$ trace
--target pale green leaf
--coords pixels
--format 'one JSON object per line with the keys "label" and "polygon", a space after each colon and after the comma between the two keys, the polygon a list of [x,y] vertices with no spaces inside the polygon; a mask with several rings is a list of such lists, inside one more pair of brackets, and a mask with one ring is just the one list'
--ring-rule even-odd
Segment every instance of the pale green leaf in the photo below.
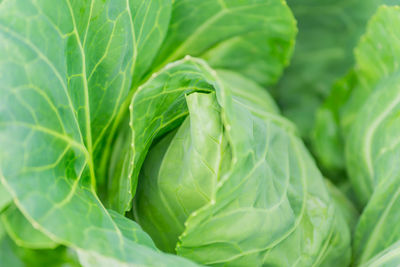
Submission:
{"label": "pale green leaf", "polygon": [[[178,237],[183,231],[185,222],[189,214],[208,203],[215,194],[216,185],[226,168],[225,163],[231,162],[229,150],[223,131],[223,126],[220,116],[220,110],[214,93],[207,94],[194,92],[186,96],[186,102],[188,106],[189,115],[176,132],[167,135],[149,151],[139,177],[139,183],[138,194],[136,198],[135,211],[139,222],[150,235],[154,237],[156,244],[165,251],[174,252]],[[167,231],[159,229],[170,229]]]}

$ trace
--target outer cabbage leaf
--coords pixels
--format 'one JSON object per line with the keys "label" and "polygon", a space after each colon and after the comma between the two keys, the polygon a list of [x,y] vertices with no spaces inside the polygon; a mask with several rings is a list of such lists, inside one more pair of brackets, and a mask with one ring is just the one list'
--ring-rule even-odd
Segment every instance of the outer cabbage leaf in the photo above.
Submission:
{"label": "outer cabbage leaf", "polygon": [[382,6],[369,23],[367,32],[362,38],[355,51],[356,65],[349,83],[350,92],[338,110],[342,133],[345,141],[346,165],[353,188],[360,203],[365,206],[355,231],[354,244],[354,264],[363,264],[379,253],[400,240],[400,232],[395,226],[400,219],[400,190],[400,144],[399,140],[400,110],[400,76],[399,72],[400,52],[400,26],[400,10],[398,6],[392,7]]}
{"label": "outer cabbage leaf", "polygon": [[353,63],[352,51],[364,30],[366,23],[375,10],[380,0],[356,0],[352,1],[342,0],[327,0],[323,1],[315,0],[288,0],[288,5],[292,10],[298,22],[299,32],[293,57],[289,66],[276,89],[276,96],[285,116],[294,121],[305,138],[309,138],[314,121],[315,112],[330,91],[331,86],[337,78],[345,74]]}
{"label": "outer cabbage leaf", "polygon": [[295,36],[297,32],[294,17],[284,0],[250,0],[246,1],[238,0],[204,0],[200,2],[196,0],[183,0],[174,2],[171,17],[171,21],[166,39],[153,66],[161,66],[188,55],[205,58],[212,67],[234,70],[243,74],[263,85],[271,85],[277,81],[285,65],[287,65],[293,48]]}
{"label": "outer cabbage leaf", "polygon": [[[400,219],[400,161],[400,137],[399,133],[400,117],[400,75],[398,74],[390,79],[386,79],[376,91],[369,98],[357,116],[356,121],[349,136],[346,151],[349,173],[353,186],[363,202],[369,201],[361,216],[356,232],[354,243],[357,262],[363,263],[381,251],[400,239],[400,232],[395,226]],[[400,14],[399,9],[396,16]]]}
{"label": "outer cabbage leaf", "polygon": [[145,71],[161,42],[168,23],[171,2],[165,0],[153,1],[58,1],[56,5],[51,1],[4,0],[0,6],[0,120],[1,181],[13,198],[16,205],[31,224],[54,241],[73,247],[83,253],[100,255],[104,258],[127,264],[190,265],[188,261],[163,254],[147,246],[147,241],[142,245],[138,244],[141,240],[132,241],[111,217],[96,195],[96,180],[101,181],[101,175],[97,175],[107,134],[116,115],[130,88],[132,80],[138,79]]}
{"label": "outer cabbage leaf", "polygon": [[275,105],[258,105],[259,98],[267,97],[263,89],[249,82],[250,89],[232,86],[232,81],[237,80],[239,85],[245,85],[245,79],[232,72],[214,72],[203,61],[187,57],[183,60],[168,65],[139,89],[132,100],[131,118],[133,155],[132,160],[134,178],[140,177],[135,207],[135,214],[138,221],[162,249],[169,251],[175,250],[177,254],[207,265],[269,265],[290,266],[294,264],[301,266],[322,265],[341,260],[346,264],[350,259],[350,243],[348,226],[332,202],[319,172],[304,146],[285,121],[276,111]]}
{"label": "outer cabbage leaf", "polygon": [[333,88],[330,95],[321,108],[317,113],[317,119],[313,139],[314,146],[318,159],[321,159],[321,164],[328,170],[335,173],[343,169],[344,163],[343,145],[347,136],[360,108],[362,107],[372,91],[375,90],[376,86],[379,81],[397,71],[400,54],[398,45],[393,45],[398,42],[395,36],[399,34],[397,28],[393,26],[398,23],[395,15],[381,8],[368,24],[367,31],[362,37],[355,49],[355,65],[348,75],[336,84]]}
{"label": "outer cabbage leaf", "polygon": [[[372,103],[371,96],[373,92],[387,86],[388,82],[384,85],[378,85],[399,70],[400,50],[399,42],[396,36],[400,33],[397,28],[392,26],[399,23],[397,16],[397,7],[390,7],[382,6],[371,20],[366,33],[361,39],[355,50],[355,54],[356,64],[352,71],[334,87],[331,96],[326,102],[318,115],[321,119],[317,124],[315,135],[315,147],[319,147],[321,153],[325,153],[330,149],[331,155],[324,158],[325,165],[334,168],[342,168],[344,158],[342,145],[348,142],[348,137],[355,125],[361,109],[366,110],[368,105],[366,102]],[[361,179],[359,186],[353,187],[362,203],[365,204],[373,190],[373,186],[370,182],[371,178],[367,175]],[[348,164],[350,172],[359,166],[361,162],[354,165]],[[366,123],[367,119],[361,119]],[[364,166],[359,169],[365,169]],[[354,182],[359,179],[353,179]]]}

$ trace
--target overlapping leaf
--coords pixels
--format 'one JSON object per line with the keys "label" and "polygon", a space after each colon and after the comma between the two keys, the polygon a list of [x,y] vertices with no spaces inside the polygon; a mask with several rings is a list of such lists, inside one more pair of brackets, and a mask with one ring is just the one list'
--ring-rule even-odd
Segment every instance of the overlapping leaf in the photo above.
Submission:
{"label": "overlapping leaf", "polygon": [[[151,68],[147,73],[147,77],[172,61],[179,59],[187,55],[203,57],[215,68],[233,70],[241,73],[264,85],[270,85],[274,83],[282,72],[283,67],[287,64],[292,52],[296,30],[295,21],[290,10],[282,0],[253,0],[247,1],[235,0],[225,1],[205,0],[200,2],[195,0],[181,0],[173,2],[171,20],[166,38]],[[133,169],[129,164],[132,156],[127,146],[130,142],[130,136],[126,124],[121,126],[117,139],[114,145],[110,163],[109,193],[110,197],[108,201],[113,209],[122,213],[131,208],[131,200],[135,194],[136,182],[124,178],[131,175]],[[132,186],[132,191],[125,190]]]}
{"label": "overlapping leaf", "polygon": [[345,97],[339,99],[337,105],[333,111],[336,115],[341,127],[341,133],[344,138],[346,151],[346,165],[353,188],[360,203],[365,206],[355,232],[354,243],[354,259],[356,264],[364,264],[376,255],[400,240],[400,233],[395,226],[400,218],[399,206],[400,200],[399,195],[400,171],[399,167],[400,149],[399,135],[400,89],[399,63],[400,55],[399,28],[395,26],[400,24],[400,7],[394,7],[382,6],[369,23],[367,32],[362,38],[355,51],[356,65],[353,70],[344,81]]}
{"label": "overlapping leaf", "polygon": [[[295,263],[304,266],[317,265],[342,259],[345,265],[350,256],[348,226],[331,202],[321,176],[302,144],[276,112],[275,106],[258,106],[258,99],[263,96],[262,89],[249,82],[248,87],[231,89],[231,81],[242,81],[236,84],[245,84],[245,79],[232,72],[215,73],[203,61],[187,58],[183,61],[172,63],[151,79],[136,93],[132,103],[131,117],[134,179],[141,171],[135,209],[137,219],[163,249],[173,251],[175,242],[177,254],[208,265],[228,264],[260,266],[264,264],[291,265]],[[156,144],[149,153],[150,146],[156,140]],[[312,238],[305,238],[311,232]],[[178,131],[168,133],[178,127]],[[263,102],[268,104],[268,97]]]}
{"label": "overlapping leaf", "polygon": [[[103,258],[128,264],[191,264],[183,260],[162,254],[140,243],[140,238],[134,241],[125,235],[123,231],[104,208],[95,193],[96,179],[101,182],[101,177],[97,176],[101,153],[108,132],[131,86],[132,76],[138,79],[145,71],[161,42],[168,24],[170,3],[166,1],[59,1],[55,6],[53,1],[39,1],[7,0],[0,4],[0,68],[1,72],[0,95],[0,121],[1,171],[1,181],[13,197],[16,204],[31,224],[55,241],[68,245],[79,250],[81,255],[90,254],[101,254]],[[131,227],[141,231],[132,221]]]}

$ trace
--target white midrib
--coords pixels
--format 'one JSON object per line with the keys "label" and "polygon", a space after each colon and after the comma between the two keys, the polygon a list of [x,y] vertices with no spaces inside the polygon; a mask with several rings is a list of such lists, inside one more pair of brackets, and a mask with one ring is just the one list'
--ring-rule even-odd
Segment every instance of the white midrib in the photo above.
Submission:
{"label": "white midrib", "polygon": [[364,141],[365,139],[365,152],[364,154],[370,179],[373,185],[374,183],[373,179],[374,173],[372,158],[372,140],[375,133],[379,126],[382,122],[387,116],[400,102],[400,95],[399,93],[395,99],[391,102],[389,104],[385,110],[375,119],[369,128],[367,132]]}
{"label": "white midrib", "polygon": [[398,257],[400,251],[400,247],[396,247],[395,249],[391,250],[383,255],[380,259],[375,262],[374,261],[371,265],[365,264],[371,267],[378,267],[383,266],[384,263],[390,260]]}
{"label": "white midrib", "polygon": [[[74,29],[74,33],[76,36],[82,58],[82,71],[84,87],[85,101],[85,112],[86,130],[87,148],[88,154],[87,158],[87,162],[89,169],[91,180],[91,185],[93,194],[96,199],[105,213],[107,213],[106,209],[102,204],[96,193],[96,181],[94,169],[93,152],[92,138],[91,131],[90,106],[89,96],[89,92],[86,67],[86,61],[84,47],[88,31],[93,8],[94,0],[91,1],[90,12],[83,41],[80,38],[78,33],[75,19],[70,0],[66,0],[70,12]],[[119,240],[119,246],[122,252],[124,239],[122,234],[119,228],[114,221],[110,218],[112,224],[118,236]]]}
{"label": "white midrib", "polygon": [[[74,14],[70,1],[66,1],[70,12],[73,25],[74,29],[74,33],[77,39],[79,49],[81,54],[82,76],[83,84],[84,88],[85,106],[86,142],[88,153],[87,162],[88,160],[88,165],[90,173],[91,181],[91,185],[95,188],[96,183],[95,176],[93,158],[93,151],[91,131],[90,105],[89,96],[89,92],[87,76],[86,69],[86,63],[85,52],[83,47],[83,43],[81,40],[78,32]],[[85,42],[89,26],[93,4],[94,1],[91,1],[91,6],[88,21],[87,27],[85,33],[84,40]]]}
{"label": "white midrib", "polygon": [[[109,157],[110,151],[110,147],[114,137],[117,129],[127,110],[132,98],[135,91],[131,89],[128,94],[127,98],[120,104],[121,99],[123,90],[120,90],[117,103],[118,103],[114,109],[112,115],[113,119],[109,121],[101,132],[98,136],[93,145],[93,149],[96,149],[97,145],[99,144],[110,125],[111,125],[111,129],[109,133],[109,137],[107,139],[104,151],[100,161],[100,167],[98,170],[100,175],[104,175],[105,170],[103,166],[107,166],[106,162],[107,162]],[[130,19],[130,27],[132,35],[133,49],[133,56],[132,65],[129,72],[132,77],[135,75],[134,71],[136,66],[138,50],[137,44],[137,40],[135,31],[133,23],[133,17],[130,8],[129,4],[129,0],[126,0],[126,6],[128,15]],[[121,105],[118,111],[117,107]],[[125,85],[125,78],[124,80],[124,87]]]}

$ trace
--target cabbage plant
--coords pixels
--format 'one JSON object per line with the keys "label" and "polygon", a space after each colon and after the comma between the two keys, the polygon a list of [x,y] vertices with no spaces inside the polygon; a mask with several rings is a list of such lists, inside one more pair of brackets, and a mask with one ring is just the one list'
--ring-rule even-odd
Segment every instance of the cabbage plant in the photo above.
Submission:
{"label": "cabbage plant", "polygon": [[139,183],[134,206],[134,214],[138,222],[162,250],[184,256],[208,265],[226,264],[259,266],[273,264],[280,266],[290,266],[296,264],[300,266],[321,265],[327,266],[340,262],[346,265],[350,256],[350,235],[347,223],[330,198],[321,175],[289,122],[279,115],[276,107],[262,88],[233,72],[211,70],[203,61],[187,58],[182,61],[171,64],[141,87],[133,98],[131,116],[133,153],[131,157],[134,179],[137,174]]}
{"label": "cabbage plant", "polygon": [[[365,69],[355,67],[349,76],[355,84],[348,106],[348,126],[355,128],[348,134],[347,161],[353,187],[362,204],[368,203],[358,222],[358,212],[343,192],[324,177],[302,140],[297,126],[284,117],[268,90],[276,85],[291,60],[297,33],[296,20],[285,0],[0,0],[0,266],[321,266],[348,266],[352,264],[376,264],[396,260],[398,230],[390,231],[390,224],[396,221],[397,181],[391,173],[397,174],[396,155],[396,111],[398,94],[395,57],[388,65],[386,51],[397,42],[394,26],[400,17],[397,8],[382,8],[372,21],[356,53],[362,57],[360,66],[373,66]],[[354,23],[358,33],[373,5],[365,3],[366,13]],[[377,158],[363,158],[367,149],[378,149]],[[388,135],[383,141],[373,139],[375,129]],[[388,101],[386,105],[374,108],[373,113],[362,105],[378,105],[379,101]],[[372,42],[383,39],[384,50]],[[380,131],[379,122],[387,117],[388,121]],[[316,24],[309,32],[316,33],[320,25]],[[363,148],[367,139],[374,147]],[[379,64],[368,64],[380,58]],[[383,220],[372,219],[378,214]]]}
{"label": "cabbage plant", "polygon": [[[399,73],[400,45],[398,37],[400,33],[399,28],[392,26],[400,24],[400,10],[398,6],[391,7],[382,6],[371,20],[364,35],[355,49],[355,56],[356,64],[346,77],[341,80],[335,88],[320,112],[337,118],[336,123],[328,126],[323,124],[328,122],[322,119],[317,121],[316,131],[322,131],[328,127],[335,127],[338,134],[332,138],[322,134],[316,135],[316,142],[333,146],[332,142],[339,139],[345,145],[336,151],[339,158],[345,152],[346,163],[352,188],[359,204],[363,210],[355,231],[354,241],[354,263],[369,266],[397,266],[399,262],[395,255],[398,248],[390,247],[400,239],[400,232],[397,226],[400,214],[399,203],[399,186],[400,181],[399,156],[400,151],[399,142],[399,120],[400,102]],[[384,264],[385,260],[397,262]],[[371,260],[374,256],[381,259]],[[343,95],[336,99],[335,95]]]}

